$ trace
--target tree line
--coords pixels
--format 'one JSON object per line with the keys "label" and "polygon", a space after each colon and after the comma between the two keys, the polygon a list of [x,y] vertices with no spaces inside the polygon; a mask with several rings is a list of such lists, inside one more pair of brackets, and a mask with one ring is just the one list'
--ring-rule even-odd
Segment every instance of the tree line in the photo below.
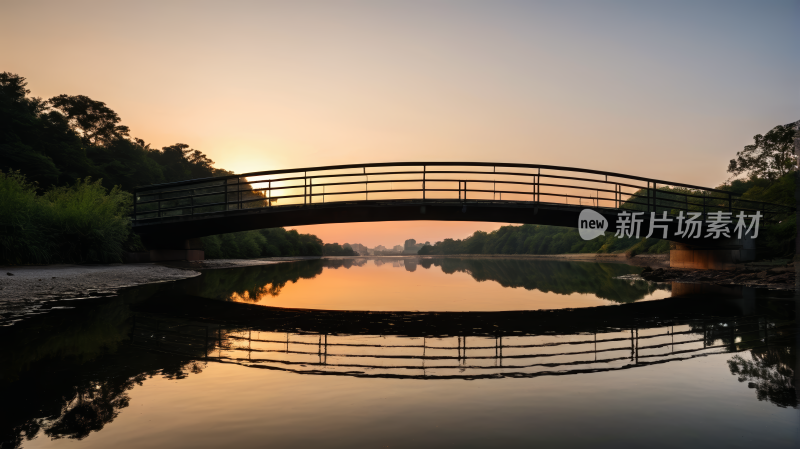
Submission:
{"label": "tree line", "polygon": [[136,186],[223,175],[231,172],[213,167],[214,162],[203,153],[182,142],[156,149],[142,139],[130,136],[130,129],[122,124],[119,115],[104,103],[82,95],[59,95],[46,100],[30,96],[25,77],[3,71],[0,75],[0,171],[18,170],[42,189],[73,184],[84,178],[102,179],[102,185],[108,189],[119,186],[126,191],[132,191]]}
{"label": "tree line", "polygon": [[[581,240],[578,229],[538,225],[523,225],[519,226],[504,226],[497,230],[489,233],[478,231],[463,240],[448,239],[421,247],[419,255],[475,254],[527,254],[616,253],[623,252],[633,255],[644,253],[665,253],[669,251],[669,242],[652,238],[619,238],[608,233],[590,241]],[[733,177],[716,188],[740,195],[739,202],[758,201],[794,206],[794,198],[797,160],[794,151],[794,140],[799,122],[776,126],[766,134],[754,136],[754,143],[746,146],[729,162],[728,171]],[[763,231],[759,251],[764,256],[793,256],[796,233],[796,215],[788,213],[775,222],[762,224]],[[657,210],[670,209],[669,193],[702,195],[689,189],[663,187],[658,190],[659,194],[656,203]],[[644,210],[640,203],[648,194],[643,190],[634,193],[628,201],[620,206],[624,209]],[[703,205],[687,204],[690,210],[703,210]]]}
{"label": "tree line", "polygon": [[[59,95],[46,99],[31,96],[24,77],[4,71],[0,76],[0,264],[38,263],[119,262],[124,251],[144,250],[136,236],[131,233],[128,217],[132,204],[131,190],[141,185],[226,175],[232,173],[214,166],[214,162],[203,153],[182,142],[156,149],[140,138],[133,137],[116,112],[104,103],[82,95]],[[204,238],[208,258],[263,257],[271,256],[322,255],[322,242],[317,238],[284,231],[270,230],[245,232]],[[101,206],[106,215],[97,217],[91,212]]]}
{"label": "tree line", "polygon": [[580,237],[577,229],[553,226],[527,224],[519,226],[510,225],[491,232],[478,231],[463,240],[447,239],[421,248],[417,254],[424,255],[470,254],[537,254],[542,255],[576,253],[601,253],[628,252],[632,255],[643,253],[662,253],[669,250],[669,242],[656,239],[639,239],[628,237],[619,238],[611,234],[602,235],[595,239],[586,241]]}

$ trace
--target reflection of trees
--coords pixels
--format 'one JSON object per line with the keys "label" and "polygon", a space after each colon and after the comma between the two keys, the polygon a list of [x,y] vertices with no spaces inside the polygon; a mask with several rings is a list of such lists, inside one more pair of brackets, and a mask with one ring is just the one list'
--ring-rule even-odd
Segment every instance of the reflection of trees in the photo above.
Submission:
{"label": "reflection of trees", "polygon": [[304,261],[219,270],[206,270],[202,276],[183,281],[185,287],[182,291],[197,296],[214,299],[228,300],[232,298],[248,301],[257,302],[258,298],[268,295],[277,297],[288,282],[294,283],[301,279],[311,279],[322,273],[323,268],[330,262],[351,262],[319,260]]}
{"label": "reflection of trees", "polygon": [[[51,360],[48,369],[37,370],[29,376],[33,379],[8,387],[18,391],[2,392],[3,399],[12,399],[8,403],[10,426],[0,427],[0,447],[19,448],[25,439],[31,440],[41,433],[53,439],[84,439],[92,432],[99,431],[116,418],[122,410],[130,405],[129,391],[137,385],[141,386],[146,379],[160,375],[169,379],[185,379],[190,373],[199,374],[205,366],[205,362],[192,361],[188,362],[181,358],[143,353],[129,354],[121,356],[110,355],[97,361],[66,371],[61,366],[64,362]],[[44,379],[53,371],[60,371],[56,379]],[[118,371],[109,376],[108,371]]]}
{"label": "reflection of trees", "polygon": [[739,382],[747,382],[751,388],[755,388],[758,401],[768,401],[780,407],[798,407],[798,400],[793,382],[795,373],[793,369],[796,349],[788,346],[778,346],[776,347],[751,349],[751,360],[746,359],[737,354],[730,359],[728,363],[731,374],[738,376]]}
{"label": "reflection of trees", "polygon": [[[623,303],[642,299],[654,290],[653,285],[645,281],[632,281],[613,279],[620,275],[638,273],[639,268],[621,264],[607,264],[537,260],[495,259],[426,258],[422,259],[391,260],[392,265],[414,272],[419,265],[427,269],[433,266],[441,267],[444,273],[466,272],[479,282],[490,280],[497,282],[504,287],[521,288],[561,294],[583,293],[596,295],[601,298]],[[364,266],[369,259],[325,259],[221,270],[208,270],[202,276],[185,281],[187,287],[184,291],[193,295],[207,298],[227,300],[232,299],[247,302],[258,302],[259,298],[266,296],[278,296],[287,283],[305,279],[311,279],[322,273],[323,268],[338,269]],[[376,267],[388,262],[376,258]]]}
{"label": "reflection of trees", "polygon": [[632,302],[643,298],[654,290],[653,286],[645,281],[630,281],[613,279],[617,276],[640,272],[639,268],[623,264],[612,264],[510,259],[471,259],[444,258],[440,259],[420,259],[420,265],[426,269],[432,266],[440,266],[443,272],[450,274],[457,272],[466,272],[479,282],[490,280],[497,282],[504,287],[521,287],[527,290],[536,290],[561,294],[584,293],[594,294],[601,298],[617,302]]}
{"label": "reflection of trees", "polygon": [[139,375],[133,378],[126,379],[122,382],[105,382],[99,381],[89,382],[88,386],[76,387],[75,395],[66,399],[61,410],[61,414],[54,419],[45,421],[42,427],[45,434],[53,439],[68,438],[81,440],[94,431],[98,431],[117,417],[121,409],[127,407],[130,403],[130,399],[127,393],[135,384],[141,385],[145,375]]}
{"label": "reflection of trees", "polygon": [[323,262],[325,267],[334,269],[343,268],[348,269],[352,267],[361,267],[367,264],[368,259],[364,258],[365,259],[324,259]]}
{"label": "reflection of trees", "polygon": [[359,267],[363,266],[367,263],[367,259],[318,259],[312,260],[219,270],[207,270],[202,276],[183,281],[183,291],[191,295],[214,299],[229,300],[237,300],[245,302],[257,302],[264,296],[278,296],[288,283],[295,283],[301,279],[312,279],[323,272],[323,268],[333,269]]}

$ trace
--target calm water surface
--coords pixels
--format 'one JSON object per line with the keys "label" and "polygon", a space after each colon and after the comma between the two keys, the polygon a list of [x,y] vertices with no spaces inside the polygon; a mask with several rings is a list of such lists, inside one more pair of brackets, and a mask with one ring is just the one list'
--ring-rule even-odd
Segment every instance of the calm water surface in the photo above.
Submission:
{"label": "calm water surface", "polygon": [[798,401],[797,312],[794,299],[778,292],[651,283],[624,278],[641,270],[627,265],[483,259],[369,260],[310,261],[225,270],[211,270],[194,279],[129,289],[114,297],[81,301],[72,309],[34,316],[3,330],[0,358],[0,447],[436,447],[711,447],[798,447],[800,436]]}
{"label": "calm water surface", "polygon": [[620,280],[615,277],[640,273],[641,268],[620,264],[579,263],[504,259],[369,259],[365,258],[303,262],[264,270],[260,268],[214,271],[194,281],[191,293],[200,296],[276,307],[336,310],[405,311],[494,311],[556,309],[596,306],[664,298],[671,296],[668,284],[654,284],[643,281]]}

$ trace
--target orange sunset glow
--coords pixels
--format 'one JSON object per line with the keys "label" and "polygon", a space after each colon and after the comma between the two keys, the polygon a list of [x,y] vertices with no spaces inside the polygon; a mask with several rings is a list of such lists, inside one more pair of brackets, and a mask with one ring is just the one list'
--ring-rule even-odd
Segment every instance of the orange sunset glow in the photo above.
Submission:
{"label": "orange sunset glow", "polygon": [[[741,10],[700,6],[690,14],[665,2],[646,9],[623,7],[617,4],[508,3],[492,8],[488,3],[432,2],[421,8],[399,2],[315,2],[307,3],[255,2],[216,3],[196,2],[93,3],[89,11],[69,3],[10,2],[0,17],[0,58],[4,69],[27,77],[33,96],[85,95],[110,105],[134,135],[158,148],[180,142],[206,153],[218,167],[238,173],[275,169],[372,162],[433,161],[479,161],[547,164],[597,169],[713,187],[728,179],[727,161],[757,134],[800,116],[794,62],[772,42],[796,42],[796,27],[765,25],[773,18],[770,8]],[[495,230],[500,224],[399,223],[324,225],[297,229],[317,234],[326,242],[396,245],[408,238],[434,242],[447,237],[462,238],[477,230]]]}

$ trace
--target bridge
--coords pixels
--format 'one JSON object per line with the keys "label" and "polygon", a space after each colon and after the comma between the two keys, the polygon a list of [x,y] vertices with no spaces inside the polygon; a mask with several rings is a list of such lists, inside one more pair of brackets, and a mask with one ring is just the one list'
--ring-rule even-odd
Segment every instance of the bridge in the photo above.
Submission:
{"label": "bridge", "polygon": [[657,220],[665,215],[673,220],[665,224],[668,240],[675,242],[671,256],[675,266],[723,268],[729,264],[754,259],[756,245],[749,239],[686,238],[677,236],[677,214],[695,212],[706,222],[717,212],[763,214],[762,222],[776,220],[793,212],[793,207],[747,200],[728,191],[597,170],[533,164],[463,162],[404,162],[327,166],[255,172],[146,186],[135,189],[133,228],[142,238],[153,260],[186,259],[195,260],[204,258],[198,239],[203,236],[265,228],[335,223],[423,220],[452,221],[477,221],[579,227],[579,214],[588,207],[606,219],[608,232],[617,232],[617,217],[620,212],[642,212],[641,236],[647,235],[653,212]]}

